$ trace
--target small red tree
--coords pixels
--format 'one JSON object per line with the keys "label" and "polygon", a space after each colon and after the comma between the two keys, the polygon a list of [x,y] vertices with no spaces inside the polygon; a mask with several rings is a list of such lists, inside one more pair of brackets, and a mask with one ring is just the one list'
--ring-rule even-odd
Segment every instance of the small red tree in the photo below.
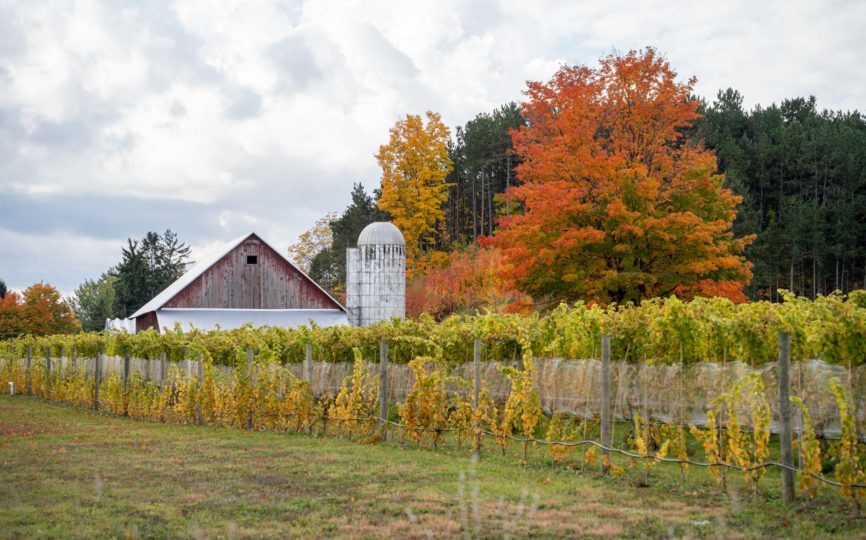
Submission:
{"label": "small red tree", "polygon": [[0,340],[12,338],[25,334],[24,322],[21,314],[20,301],[20,296],[14,292],[7,292],[3,298],[0,298]]}
{"label": "small red tree", "polygon": [[731,228],[740,199],[724,186],[724,176],[718,173],[714,154],[683,138],[683,132],[697,117],[698,102],[690,98],[694,79],[679,83],[672,67],[651,48],[603,58],[598,68],[562,67],[548,83],[529,82],[523,111],[528,123],[512,133],[515,151],[522,160],[516,171],[521,184],[510,189],[505,196],[519,205],[521,212],[500,219],[500,228],[489,242],[501,249],[520,288],[538,299],[620,302],[673,294],[716,294],[743,301],[742,287],[751,279],[750,265],[742,253],[753,237],[734,239]]}
{"label": "small red tree", "polygon": [[37,335],[46,335],[72,333],[80,330],[80,323],[71,308],[62,298],[60,293],[52,286],[41,282],[32,285],[24,291],[20,302],[17,307],[18,319],[16,324],[20,325],[21,333]]}

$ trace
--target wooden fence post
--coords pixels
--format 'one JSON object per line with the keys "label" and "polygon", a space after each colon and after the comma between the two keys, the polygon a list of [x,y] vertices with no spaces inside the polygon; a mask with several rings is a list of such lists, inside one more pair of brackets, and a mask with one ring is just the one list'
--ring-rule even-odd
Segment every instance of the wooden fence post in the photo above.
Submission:
{"label": "wooden fence post", "polygon": [[[254,384],[253,364],[254,358],[253,349],[249,347],[246,350],[246,366],[248,379],[250,385]],[[247,429],[253,430],[253,406],[251,402],[249,405],[249,411],[247,423]]]}
{"label": "wooden fence post", "polygon": [[608,471],[607,463],[609,459],[612,436],[611,431],[610,389],[611,384],[610,375],[610,335],[603,335],[601,342],[601,387],[600,420],[600,437],[603,448],[601,452],[602,457],[601,464],[601,472],[606,474]]}
{"label": "wooden fence post", "polygon": [[305,356],[303,368],[303,376],[305,381],[309,384],[312,392],[313,378],[313,347],[311,342],[307,342],[305,346]]}
{"label": "wooden fence post", "polygon": [[102,359],[104,352],[104,347],[102,347],[96,356],[94,363],[94,410],[99,412],[99,389],[101,382],[101,369]]}
{"label": "wooden fence post", "polygon": [[379,419],[382,425],[381,428],[382,439],[385,440],[387,433],[387,423],[389,410],[388,395],[388,355],[389,349],[387,341],[380,341],[380,360],[379,364],[380,378],[380,396],[379,394],[380,406]]}
{"label": "wooden fence post", "polygon": [[32,395],[32,345],[28,345],[26,351],[26,388],[28,395]]}
{"label": "wooden fence post", "polygon": [[782,469],[782,480],[783,502],[788,503],[793,502],[795,495],[795,480],[794,471],[788,467],[793,467],[794,463],[792,443],[792,434],[790,400],[790,334],[783,332],[778,335],[778,373],[779,395],[779,435],[782,465],[786,467]]}

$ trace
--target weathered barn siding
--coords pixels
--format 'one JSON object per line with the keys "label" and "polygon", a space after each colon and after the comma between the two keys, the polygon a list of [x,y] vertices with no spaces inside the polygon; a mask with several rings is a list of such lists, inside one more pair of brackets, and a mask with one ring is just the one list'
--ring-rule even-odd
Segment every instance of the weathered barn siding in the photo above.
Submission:
{"label": "weathered barn siding", "polygon": [[144,330],[154,328],[154,329],[158,328],[158,322],[157,317],[155,312],[149,312],[140,316],[135,319],[136,327],[136,332],[140,332]]}
{"label": "weathered barn siding", "polygon": [[[279,254],[260,240],[257,236],[252,235],[192,282],[165,304],[165,308],[221,308],[244,309],[340,309],[339,305],[293,267]],[[257,256],[257,264],[246,264],[249,255]]]}

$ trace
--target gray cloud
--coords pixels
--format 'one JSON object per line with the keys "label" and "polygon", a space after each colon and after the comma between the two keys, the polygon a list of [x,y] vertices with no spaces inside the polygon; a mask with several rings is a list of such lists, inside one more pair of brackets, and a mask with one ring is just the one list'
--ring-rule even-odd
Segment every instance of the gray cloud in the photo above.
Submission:
{"label": "gray cloud", "polygon": [[262,100],[260,95],[253,91],[244,88],[240,88],[231,93],[231,102],[227,109],[228,115],[234,119],[255,118],[260,114]]}
{"label": "gray cloud", "polygon": [[15,16],[13,11],[8,7],[0,6],[0,58],[19,54],[25,50],[26,46],[25,35],[24,30]]}
{"label": "gray cloud", "polygon": [[280,87],[283,92],[291,92],[303,89],[317,80],[323,75],[316,61],[313,50],[307,44],[301,35],[292,35],[284,38],[271,46],[268,51],[280,74]]}
{"label": "gray cloud", "polygon": [[352,182],[378,183],[374,155],[394,121],[407,113],[437,110],[452,127],[521,95],[526,80],[547,79],[562,62],[590,64],[606,52],[656,45],[683,76],[698,75],[698,92],[710,98],[726,86],[740,89],[749,105],[814,93],[821,107],[862,110],[866,96],[866,49],[866,4],[854,2],[814,3],[805,1],[698,4],[683,2],[529,2],[452,0],[391,3],[373,1],[216,3],[208,1],[161,2],[106,2],[44,4],[40,2],[2,3],[0,7],[0,277],[17,289],[43,278],[67,292],[117,262],[124,239],[171,228],[198,251],[253,229],[284,248],[322,214],[345,207]]}
{"label": "gray cloud", "polygon": [[358,25],[361,41],[365,47],[376,60],[378,65],[382,70],[401,77],[412,77],[420,73],[414,62],[409,56],[399,49],[384,36],[381,31],[370,23]]}
{"label": "gray cloud", "polygon": [[137,198],[66,194],[60,195],[26,195],[18,193],[2,193],[0,200],[0,228],[24,234],[48,235],[61,233],[100,239],[113,239],[142,236],[146,232],[152,230],[160,231],[171,228],[182,232],[184,237],[196,241],[208,238],[218,218],[218,209],[212,206],[183,201],[163,200],[150,200]]}

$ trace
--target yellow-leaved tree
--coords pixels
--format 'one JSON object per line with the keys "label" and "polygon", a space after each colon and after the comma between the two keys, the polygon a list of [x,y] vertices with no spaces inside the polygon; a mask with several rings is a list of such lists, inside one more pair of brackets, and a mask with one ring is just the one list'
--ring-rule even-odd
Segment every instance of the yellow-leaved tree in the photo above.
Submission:
{"label": "yellow-leaved tree", "polygon": [[336,212],[330,212],[316,221],[311,229],[306,231],[300,235],[297,242],[289,247],[288,252],[290,257],[304,272],[309,273],[311,268],[312,262],[316,255],[321,251],[330,248],[332,244],[332,231],[330,227],[331,222],[336,220],[339,216]]}
{"label": "yellow-leaved tree", "polygon": [[448,188],[446,178],[452,167],[446,146],[450,136],[449,130],[443,123],[439,114],[428,111],[426,115],[426,124],[420,115],[408,115],[391,127],[389,144],[380,146],[377,159],[382,170],[381,195],[378,202],[380,209],[393,216],[393,222],[402,232],[406,242],[407,272],[410,276],[424,267],[430,252],[436,243],[437,225],[444,217],[443,203],[447,200]]}

